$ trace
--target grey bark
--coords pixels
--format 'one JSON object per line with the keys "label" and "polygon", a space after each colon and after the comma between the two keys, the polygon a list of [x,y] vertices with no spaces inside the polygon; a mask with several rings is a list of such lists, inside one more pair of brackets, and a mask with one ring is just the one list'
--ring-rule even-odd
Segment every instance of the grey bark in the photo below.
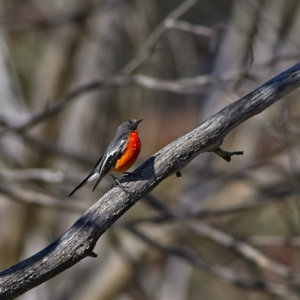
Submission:
{"label": "grey bark", "polygon": [[300,63],[278,75],[263,85],[239,100],[226,107],[193,130],[169,144],[135,170],[140,176],[131,175],[122,180],[123,185],[131,193],[126,193],[119,187],[113,188],[80,217],[72,227],[51,245],[29,258],[0,273],[0,299],[12,299],[53,277],[88,256],[96,256],[93,252],[96,243],[102,234],[119,218],[144,195],[148,193],[163,180],[175,172],[179,171],[200,153],[217,150],[223,139],[229,132],[244,121],[261,112],[284,96],[300,86]]}

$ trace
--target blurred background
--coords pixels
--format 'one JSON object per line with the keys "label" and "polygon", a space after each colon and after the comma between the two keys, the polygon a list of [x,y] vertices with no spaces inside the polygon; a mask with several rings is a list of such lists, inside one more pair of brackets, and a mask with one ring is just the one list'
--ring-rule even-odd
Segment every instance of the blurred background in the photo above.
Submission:
{"label": "blurred background", "polygon": [[[59,0],[0,0],[0,269],[3,270],[41,250],[59,237],[96,201],[113,185],[112,178],[105,178],[92,194],[92,185],[87,185],[69,199],[68,194],[91,170],[113,136],[119,124],[128,118],[145,119],[138,127],[143,146],[136,167],[170,142],[192,129],[221,109],[250,92],[277,74],[296,64],[300,56],[300,2],[296,0],[210,0],[172,0]],[[252,118],[231,132],[223,142],[222,149],[230,151],[244,150],[244,156],[234,156],[229,164],[213,153],[202,154],[183,169],[181,179],[174,176],[167,179],[129,211],[101,237],[95,249],[98,258],[87,258],[68,270],[18,298],[24,300],[108,300],[112,300],[281,299],[300,299],[300,265],[299,139],[300,108],[298,89],[259,115]]]}

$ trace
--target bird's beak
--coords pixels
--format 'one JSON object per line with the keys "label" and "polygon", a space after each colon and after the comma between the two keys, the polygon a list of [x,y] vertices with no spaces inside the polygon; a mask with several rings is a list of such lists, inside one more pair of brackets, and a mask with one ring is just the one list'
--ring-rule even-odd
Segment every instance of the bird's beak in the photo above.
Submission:
{"label": "bird's beak", "polygon": [[135,122],[138,124],[143,121],[143,119],[141,119]]}

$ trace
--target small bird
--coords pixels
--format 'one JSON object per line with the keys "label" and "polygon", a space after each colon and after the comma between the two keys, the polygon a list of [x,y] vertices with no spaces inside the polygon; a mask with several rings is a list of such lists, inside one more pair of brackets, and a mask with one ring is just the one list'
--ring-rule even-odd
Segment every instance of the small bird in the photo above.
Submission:
{"label": "small bird", "polygon": [[[130,168],[137,158],[141,150],[141,144],[137,129],[138,125],[143,119],[139,120],[132,119],[126,121],[119,126],[116,135],[107,148],[103,155],[99,160],[91,173],[69,194],[69,198],[76,191],[87,183],[97,179],[93,192],[97,186],[106,174],[111,173],[123,173],[128,174],[127,170]],[[111,174],[118,184],[120,184],[115,177]]]}

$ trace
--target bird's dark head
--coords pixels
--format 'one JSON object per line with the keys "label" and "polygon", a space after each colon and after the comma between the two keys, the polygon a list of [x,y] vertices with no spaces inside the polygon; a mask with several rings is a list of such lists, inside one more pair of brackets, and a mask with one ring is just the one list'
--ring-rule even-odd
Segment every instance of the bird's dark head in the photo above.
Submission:
{"label": "bird's dark head", "polygon": [[123,133],[131,132],[136,130],[138,126],[138,124],[144,119],[137,120],[133,119],[129,119],[131,120],[128,120],[123,123],[119,126],[118,131],[121,131]]}

